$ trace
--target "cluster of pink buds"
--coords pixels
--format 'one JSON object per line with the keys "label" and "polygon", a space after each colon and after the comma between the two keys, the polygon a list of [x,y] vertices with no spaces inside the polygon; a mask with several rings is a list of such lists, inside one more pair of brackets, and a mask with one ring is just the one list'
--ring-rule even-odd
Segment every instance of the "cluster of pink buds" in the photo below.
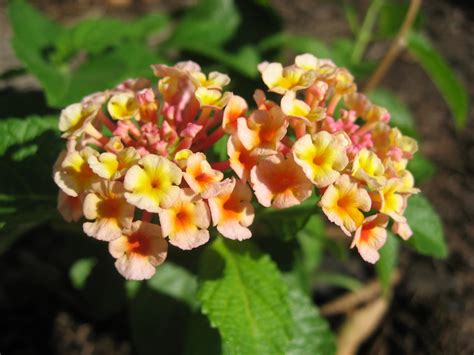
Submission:
{"label": "cluster of pink buds", "polygon": [[[61,111],[59,127],[68,141],[66,150],[60,154],[54,168],[54,179],[59,188],[58,209],[67,221],[86,220],[82,227],[86,234],[99,240],[107,241],[117,269],[125,278],[138,280],[152,277],[157,266],[166,259],[168,243],[185,250],[194,249],[210,240],[209,228],[213,225],[222,236],[236,240],[248,239],[253,235],[249,228],[254,220],[253,193],[260,204],[266,207],[285,208],[297,205],[311,196],[314,186],[321,197],[319,204],[326,215],[348,235],[354,234],[354,242],[365,261],[374,262],[378,259],[378,249],[384,244],[389,218],[393,219],[392,230],[405,239],[412,234],[403,214],[408,196],[416,191],[412,176],[405,166],[417,148],[416,142],[388,125],[390,116],[384,108],[371,104],[364,95],[358,94],[352,77],[346,69],[338,68],[331,62],[307,54],[296,57],[294,65],[284,68],[278,63],[262,63],[259,67],[265,83],[272,92],[282,95],[280,104],[267,99],[261,90],[255,92],[256,109],[250,111],[244,99],[222,89],[231,81],[227,75],[212,71],[207,77],[195,62],[181,62],[172,67],[160,64],[151,67],[160,79],[156,88],[147,79],[128,80],[112,90],[95,93]],[[229,134],[227,149],[229,160],[209,161],[213,145]]]}

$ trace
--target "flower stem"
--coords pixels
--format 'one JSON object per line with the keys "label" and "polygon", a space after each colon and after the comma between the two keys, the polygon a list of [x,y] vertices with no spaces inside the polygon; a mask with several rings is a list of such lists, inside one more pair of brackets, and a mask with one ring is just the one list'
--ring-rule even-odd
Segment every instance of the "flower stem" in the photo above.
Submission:
{"label": "flower stem", "polygon": [[355,43],[353,52],[351,58],[351,63],[358,63],[360,62],[368,44],[370,40],[372,31],[378,14],[385,0],[373,0],[369,7],[367,12],[363,23],[361,27]]}
{"label": "flower stem", "polygon": [[403,23],[400,29],[387,52],[375,71],[370,78],[364,88],[363,92],[368,92],[375,88],[379,83],[400,53],[405,47],[405,42],[406,36],[414,21],[421,5],[422,0],[411,0],[407,14]]}

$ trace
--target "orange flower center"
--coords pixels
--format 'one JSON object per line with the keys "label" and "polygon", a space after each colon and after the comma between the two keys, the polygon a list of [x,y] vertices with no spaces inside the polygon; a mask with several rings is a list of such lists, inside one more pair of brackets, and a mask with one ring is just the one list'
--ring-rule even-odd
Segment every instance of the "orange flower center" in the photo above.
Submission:
{"label": "orange flower center", "polygon": [[117,216],[120,208],[121,203],[120,199],[107,199],[100,201],[97,206],[98,215],[103,218],[113,218]]}
{"label": "orange flower center", "polygon": [[129,253],[133,253],[145,256],[149,255],[150,247],[150,238],[138,232],[135,233],[134,233],[128,237],[128,249]]}

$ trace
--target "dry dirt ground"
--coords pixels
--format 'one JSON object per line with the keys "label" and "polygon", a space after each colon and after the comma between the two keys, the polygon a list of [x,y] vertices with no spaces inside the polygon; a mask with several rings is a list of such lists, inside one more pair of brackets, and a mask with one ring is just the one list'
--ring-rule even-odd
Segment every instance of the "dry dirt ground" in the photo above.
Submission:
{"label": "dry dirt ground", "polygon": [[[421,188],[432,202],[443,220],[450,250],[450,257],[444,261],[435,261],[404,250],[401,257],[402,280],[396,289],[392,305],[381,326],[362,348],[360,354],[472,354],[474,349],[474,101],[474,9],[467,2],[440,0],[424,2],[425,31],[438,50],[442,52],[469,90],[471,101],[470,112],[467,127],[462,131],[456,131],[449,111],[441,96],[425,73],[406,55],[402,55],[391,69],[381,85],[395,91],[409,106],[415,116],[417,127],[421,137],[421,151],[436,164],[437,174]],[[284,25],[290,32],[314,36],[327,41],[350,34],[341,9],[334,1],[319,1],[305,0],[290,2],[286,0],[271,0],[272,4],[283,19]],[[130,353],[130,343],[107,335],[107,331],[95,331],[93,324],[85,324],[66,313],[58,313],[49,326],[53,327],[53,338],[48,341],[58,353]],[[53,17],[67,21],[76,17],[77,13],[87,14],[104,11],[104,6],[122,14],[126,13],[131,0],[87,1],[67,2],[38,0],[39,4]],[[15,61],[5,41],[0,41],[0,65],[11,65],[8,61]],[[169,9],[169,3],[149,0],[137,1],[144,8],[159,8],[164,4]],[[36,88],[35,81],[29,78],[13,83],[19,88]],[[8,34],[4,14],[0,12],[1,37],[5,38]],[[377,47],[369,48],[369,55],[377,59],[383,54]],[[174,6],[188,5],[189,1],[172,2]],[[356,1],[362,10],[368,1]],[[0,1],[3,9],[6,2]]]}

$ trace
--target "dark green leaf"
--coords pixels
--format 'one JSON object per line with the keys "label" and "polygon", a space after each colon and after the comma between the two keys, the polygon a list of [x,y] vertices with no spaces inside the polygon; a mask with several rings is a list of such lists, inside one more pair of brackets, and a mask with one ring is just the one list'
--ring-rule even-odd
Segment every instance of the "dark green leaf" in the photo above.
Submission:
{"label": "dark green leaf", "polygon": [[387,232],[387,239],[385,245],[379,250],[380,258],[375,265],[375,268],[378,278],[381,283],[386,295],[389,290],[392,275],[398,263],[399,245],[398,237],[394,236],[391,232]]}
{"label": "dark green leaf", "polygon": [[219,239],[213,243],[211,247],[214,254],[206,254],[209,259],[213,255],[216,260],[207,260],[207,264],[219,263],[219,258],[223,260],[225,264],[222,277],[204,281],[200,291],[200,297],[203,313],[209,317],[212,326],[218,329],[222,339],[224,353],[235,354],[283,354],[288,345],[291,335],[292,326],[287,289],[277,268],[268,256],[257,256],[249,252],[248,247],[238,242],[230,242]]}
{"label": "dark green leaf", "polygon": [[197,292],[197,280],[195,276],[185,269],[168,261],[160,266],[157,270],[156,274],[149,280],[147,282],[150,288],[154,290],[182,301],[194,308],[198,305]]}
{"label": "dark green leaf", "polygon": [[411,196],[408,200],[408,204],[405,215],[411,228],[413,231],[413,235],[409,240],[409,244],[413,246],[417,251],[423,254],[439,258],[445,258],[448,254],[442,223],[440,218],[427,199],[421,194]]}
{"label": "dark green leaf", "polygon": [[[378,25],[377,34],[384,38],[391,38],[395,37],[403,23],[407,13],[409,5],[408,3],[402,3],[387,1],[386,0],[382,7],[378,16]],[[418,29],[421,27],[421,14],[419,13],[414,21],[413,28]]]}
{"label": "dark green leaf", "polygon": [[427,38],[420,34],[412,31],[407,38],[407,47],[409,51],[420,64],[430,77],[440,91],[447,103],[454,117],[457,128],[463,128],[468,116],[468,93],[466,88],[458,78],[453,70],[439,52],[435,49]]}
{"label": "dark green leaf", "polygon": [[169,40],[169,44],[175,47],[184,49],[193,48],[197,46],[202,46],[202,48],[212,47],[216,47],[222,44],[231,38],[234,34],[240,22],[240,17],[233,0],[200,0],[197,6],[187,12],[179,22],[174,32]]}

